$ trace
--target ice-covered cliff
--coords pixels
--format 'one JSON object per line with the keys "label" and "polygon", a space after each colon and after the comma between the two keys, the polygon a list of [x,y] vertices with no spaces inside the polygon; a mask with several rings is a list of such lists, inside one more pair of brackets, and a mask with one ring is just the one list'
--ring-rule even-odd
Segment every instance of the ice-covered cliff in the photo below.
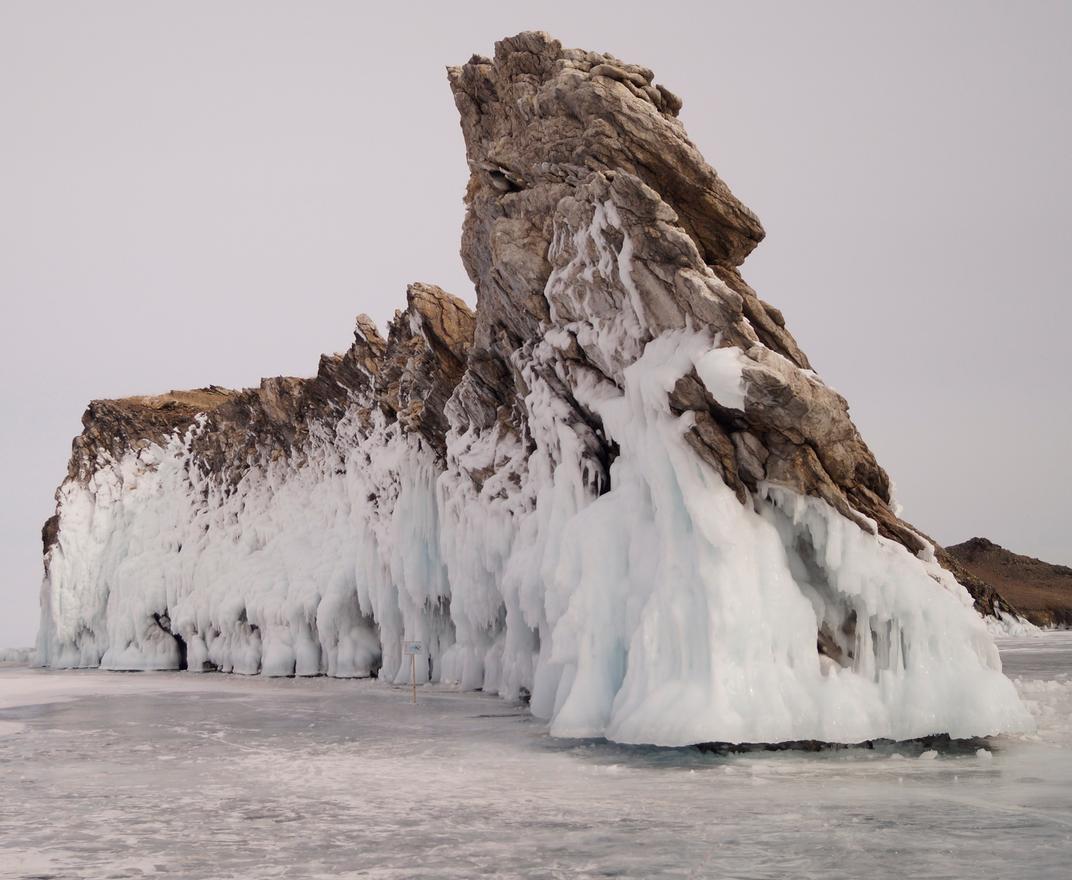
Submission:
{"label": "ice-covered cliff", "polygon": [[[682,104],[645,69],[601,54],[566,49],[542,33],[523,33],[449,71],[471,167],[461,254],[477,291],[477,312],[432,285],[413,285],[385,340],[365,318],[345,355],[323,358],[315,379],[273,379],[242,393],[217,388],[90,404],[46,537],[39,657],[47,665],[235,671],[250,674],[409,677],[400,660],[401,640],[421,640],[428,652],[418,676],[529,700],[554,734],[672,745],[709,741],[859,740],[932,734],[983,735],[1030,726],[955,565],[893,510],[888,479],[849,419],[846,402],[814,373],[779,315],[744,282],[737,268],[763,235],[762,227],[690,144],[676,115]],[[988,612],[995,598],[982,582],[972,582],[976,606]]]}

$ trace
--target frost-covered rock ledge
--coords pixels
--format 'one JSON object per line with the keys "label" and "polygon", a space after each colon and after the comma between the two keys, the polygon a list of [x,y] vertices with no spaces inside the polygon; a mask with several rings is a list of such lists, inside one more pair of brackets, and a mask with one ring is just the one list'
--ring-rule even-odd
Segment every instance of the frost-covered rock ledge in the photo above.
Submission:
{"label": "frost-covered rock ledge", "polygon": [[1007,678],[980,614],[994,611],[994,591],[962,574],[929,540],[897,517],[888,479],[848,417],[847,403],[815,374],[778,313],[745,283],[737,268],[763,236],[762,226],[699,155],[676,116],[682,103],[645,69],[605,55],[566,49],[542,33],[522,33],[449,73],[471,167],[461,254],[478,293],[476,313],[433,285],[413,285],[385,340],[361,317],[350,351],[322,359],[315,379],[271,379],[246,392],[211,389],[90,404],[46,533],[39,662],[53,667],[219,670],[250,674],[368,676],[405,681],[400,641],[420,639],[427,649],[418,677],[525,699],[556,735],[663,744],[971,736],[1026,729],[1031,723]]}

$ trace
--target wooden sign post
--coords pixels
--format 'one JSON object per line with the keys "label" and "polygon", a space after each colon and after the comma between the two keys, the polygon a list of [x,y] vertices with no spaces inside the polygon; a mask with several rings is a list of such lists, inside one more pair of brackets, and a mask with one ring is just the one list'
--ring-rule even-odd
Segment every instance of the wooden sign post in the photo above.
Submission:
{"label": "wooden sign post", "polygon": [[423,644],[419,641],[403,641],[403,651],[404,655],[409,655],[411,659],[411,672],[412,702],[416,705],[416,657],[423,653]]}

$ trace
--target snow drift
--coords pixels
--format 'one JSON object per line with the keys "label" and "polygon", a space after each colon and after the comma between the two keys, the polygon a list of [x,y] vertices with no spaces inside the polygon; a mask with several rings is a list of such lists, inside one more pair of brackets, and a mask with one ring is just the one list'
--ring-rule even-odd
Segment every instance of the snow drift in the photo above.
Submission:
{"label": "snow drift", "polygon": [[478,56],[449,72],[471,166],[462,254],[479,298],[476,313],[436,287],[414,284],[385,341],[363,317],[348,353],[324,358],[315,379],[270,379],[248,392],[213,389],[90,404],[46,537],[39,662],[58,667],[218,670],[250,674],[368,676],[407,681],[400,642],[419,639],[426,649],[418,677],[526,699],[555,735],[660,744],[969,736],[1030,728],[979,612],[993,611],[994,593],[976,581],[970,595],[943,551],[896,516],[887,478],[851,423],[845,401],[815,375],[776,311],[744,284],[737,267],[762,236],[760,224],[697,153],[676,117],[681,102],[644,68],[562,46],[542,33],[527,33],[498,43],[494,60]]}

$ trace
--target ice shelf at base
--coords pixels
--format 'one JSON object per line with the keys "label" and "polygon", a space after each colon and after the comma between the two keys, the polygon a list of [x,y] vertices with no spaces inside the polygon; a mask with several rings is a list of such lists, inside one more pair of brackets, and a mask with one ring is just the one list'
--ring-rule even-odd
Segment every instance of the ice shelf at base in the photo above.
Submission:
{"label": "ice shelf at base", "polygon": [[[693,366],[715,396],[740,393],[733,353],[704,333],[676,330],[651,341],[624,373],[624,388],[593,380],[574,389],[620,449],[601,495],[583,469],[581,426],[562,423],[553,391],[531,370],[528,408],[534,453],[491,433],[450,434],[445,470],[421,441],[378,419],[370,431],[349,420],[310,442],[299,469],[283,460],[252,469],[227,491],[189,464],[189,436],[103,463],[86,486],[71,480],[61,488],[59,538],[44,587],[39,661],[50,666],[170,670],[185,665],[247,674],[367,676],[407,682],[411,669],[400,661],[402,640],[421,640],[428,654],[417,663],[418,681],[455,682],[515,699],[525,690],[554,735],[673,746],[699,742],[856,741],[945,733],[960,737],[1028,730],[1032,724],[1001,667],[993,641],[964,589],[934,564],[851,523],[823,502],[768,485],[745,506],[683,439],[689,417],[670,413],[666,393]],[[459,476],[458,461],[473,467],[486,460],[495,473],[479,488]],[[533,354],[533,362],[555,356],[551,333]],[[819,653],[818,631],[827,632],[837,649]]]}

